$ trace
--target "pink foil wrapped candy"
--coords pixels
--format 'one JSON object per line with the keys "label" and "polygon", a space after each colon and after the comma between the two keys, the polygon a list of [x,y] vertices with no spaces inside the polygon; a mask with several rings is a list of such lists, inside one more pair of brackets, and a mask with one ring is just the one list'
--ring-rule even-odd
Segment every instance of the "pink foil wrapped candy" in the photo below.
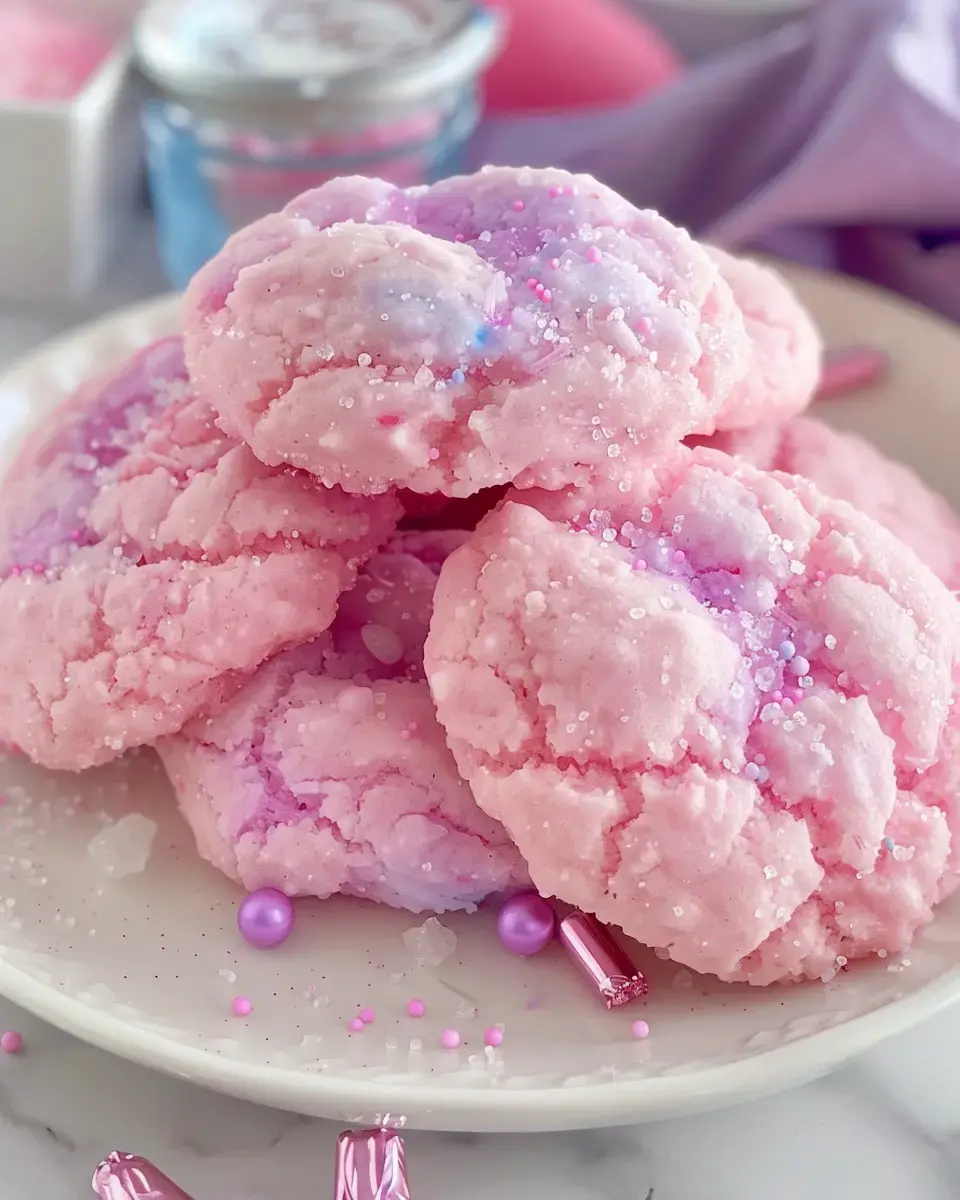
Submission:
{"label": "pink foil wrapped candy", "polygon": [[338,1140],[333,1200],[411,1200],[407,1181],[404,1144],[400,1135],[393,1130],[373,1129],[374,1130],[344,1131]]}
{"label": "pink foil wrapped candy", "polygon": [[114,1151],[96,1169],[92,1183],[93,1191],[100,1200],[192,1200],[192,1198],[163,1174],[160,1170],[147,1160],[140,1156]]}

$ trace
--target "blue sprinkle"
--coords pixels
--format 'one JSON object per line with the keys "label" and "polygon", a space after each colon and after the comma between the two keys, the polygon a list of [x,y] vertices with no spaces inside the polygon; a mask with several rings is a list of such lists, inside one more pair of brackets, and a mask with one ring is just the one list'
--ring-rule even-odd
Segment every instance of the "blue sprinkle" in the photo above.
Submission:
{"label": "blue sprinkle", "polygon": [[891,852],[895,849],[895,844],[894,839],[888,836],[883,839],[883,845],[885,849]]}
{"label": "blue sprinkle", "polygon": [[779,645],[778,652],[780,658],[785,661],[789,661],[793,659],[796,654],[796,648],[793,642],[789,640],[785,640]]}
{"label": "blue sprinkle", "polygon": [[465,374],[463,370],[459,369],[455,369],[452,373],[451,378],[452,382],[456,384],[461,384],[465,382]]}
{"label": "blue sprinkle", "polygon": [[492,332],[489,326],[483,326],[478,329],[474,340],[474,344],[479,347],[485,346],[492,336]]}

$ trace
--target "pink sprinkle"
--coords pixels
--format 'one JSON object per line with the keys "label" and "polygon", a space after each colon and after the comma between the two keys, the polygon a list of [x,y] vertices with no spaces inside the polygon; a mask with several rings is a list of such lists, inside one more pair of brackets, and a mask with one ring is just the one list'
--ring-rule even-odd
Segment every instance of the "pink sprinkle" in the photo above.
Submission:
{"label": "pink sprinkle", "polygon": [[407,1009],[408,1015],[413,1018],[420,1018],[424,1016],[426,1012],[426,1005],[421,999],[412,999],[408,1002]]}
{"label": "pink sprinkle", "polygon": [[457,233],[454,238],[454,242],[460,243],[465,240],[465,235],[461,233]]}
{"label": "pink sprinkle", "polygon": [[350,1032],[355,1033],[363,1031],[365,1027],[364,1021],[359,1016],[350,1020],[348,1024],[348,1028]]}
{"label": "pink sprinkle", "polygon": [[555,269],[559,269],[562,261],[557,257],[555,257],[550,260],[549,264],[551,268]]}
{"label": "pink sprinkle", "polygon": [[686,558],[685,552],[681,550],[676,550],[673,555],[673,563],[680,564],[684,562]]}
{"label": "pink sprinkle", "polygon": [[39,562],[35,562],[32,567],[32,571],[36,574],[44,574],[46,569],[44,565]]}
{"label": "pink sprinkle", "polygon": [[238,996],[232,1001],[231,1010],[234,1016],[243,1017],[250,1015],[253,1010],[252,1002],[246,996]]}
{"label": "pink sprinkle", "polygon": [[552,301],[553,297],[552,291],[549,289],[542,289],[541,297],[546,303],[550,303]]}
{"label": "pink sprinkle", "polygon": [[519,199],[512,202],[512,207],[514,211],[519,212],[523,211],[525,208],[525,202]]}
{"label": "pink sprinkle", "polygon": [[459,1047],[461,1043],[461,1038],[459,1032],[454,1029],[446,1029],[441,1034],[440,1040],[441,1046],[445,1049],[455,1049]]}
{"label": "pink sprinkle", "polygon": [[563,195],[563,188],[558,186],[554,186],[549,189],[549,196],[552,198],[557,198]]}
{"label": "pink sprinkle", "polygon": [[535,291],[541,285],[539,281],[536,277],[529,277],[527,281],[527,287],[531,290]]}
{"label": "pink sprinkle", "polygon": [[772,693],[772,699],[774,702],[779,703],[783,700],[783,693],[779,688]]}
{"label": "pink sprinkle", "polygon": [[23,1047],[23,1040],[20,1031],[11,1030],[3,1033],[0,1037],[0,1050],[8,1054],[19,1054]]}
{"label": "pink sprinkle", "polygon": [[365,1025],[373,1023],[375,1019],[375,1013],[372,1007],[363,1007],[359,1013],[359,1018]]}
{"label": "pink sprinkle", "polygon": [[503,1044],[504,1036],[503,1031],[496,1027],[490,1027],[485,1031],[484,1040],[486,1045],[493,1048],[498,1048]]}
{"label": "pink sprinkle", "polygon": [[641,559],[636,560],[635,568],[641,571],[647,569],[647,563],[645,559],[639,558]]}
{"label": "pink sprinkle", "polygon": [[649,1036],[650,1028],[647,1022],[643,1020],[638,1020],[632,1023],[632,1032],[635,1039],[644,1040]]}
{"label": "pink sprinkle", "polygon": [[431,448],[428,452],[428,458],[432,461],[436,461],[440,456],[440,451],[436,448]]}
{"label": "pink sprinkle", "polygon": [[589,262],[596,264],[602,262],[602,251],[595,245],[590,247],[587,253],[587,258]]}

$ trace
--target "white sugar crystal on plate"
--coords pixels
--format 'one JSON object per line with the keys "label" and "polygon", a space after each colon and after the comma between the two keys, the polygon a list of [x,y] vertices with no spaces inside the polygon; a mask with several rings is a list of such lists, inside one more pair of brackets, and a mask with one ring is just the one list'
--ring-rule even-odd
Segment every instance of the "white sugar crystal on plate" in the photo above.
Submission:
{"label": "white sugar crystal on plate", "polygon": [[437,967],[451,955],[457,944],[457,936],[436,918],[431,916],[423,925],[406,930],[403,935],[404,944],[419,966]]}
{"label": "white sugar crystal on plate", "polygon": [[141,814],[134,813],[108,825],[92,838],[87,847],[87,853],[99,869],[114,880],[141,873],[148,862],[157,828],[155,823]]}

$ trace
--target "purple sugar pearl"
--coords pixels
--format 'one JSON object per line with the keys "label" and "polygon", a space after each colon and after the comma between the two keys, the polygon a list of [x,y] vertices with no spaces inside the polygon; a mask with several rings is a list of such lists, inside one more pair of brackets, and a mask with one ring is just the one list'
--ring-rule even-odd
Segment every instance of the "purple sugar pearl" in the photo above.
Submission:
{"label": "purple sugar pearl", "polygon": [[498,915],[497,928],[501,942],[509,951],[520,956],[531,956],[541,951],[554,936],[555,926],[555,914],[550,904],[534,891],[525,891],[512,897],[505,902]]}
{"label": "purple sugar pearl", "polygon": [[244,899],[239,908],[237,921],[240,932],[249,944],[262,949],[273,947],[283,942],[290,934],[294,925],[295,913],[292,900],[278,889],[266,887],[255,890]]}

